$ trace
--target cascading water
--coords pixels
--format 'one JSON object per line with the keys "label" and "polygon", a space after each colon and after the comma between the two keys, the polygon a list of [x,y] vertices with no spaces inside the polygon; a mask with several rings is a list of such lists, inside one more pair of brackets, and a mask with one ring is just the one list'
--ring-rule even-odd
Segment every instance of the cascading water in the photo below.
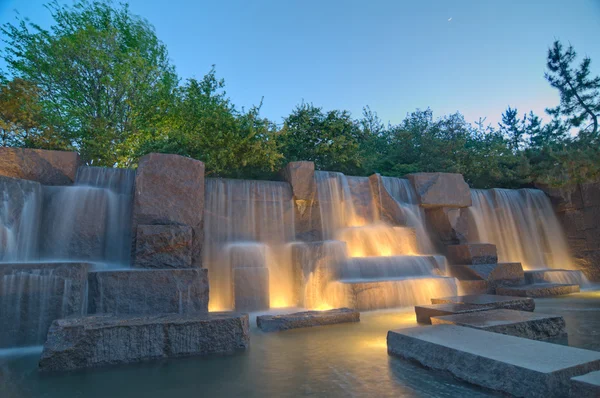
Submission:
{"label": "cascading water", "polygon": [[425,214],[423,209],[419,206],[417,196],[413,186],[409,180],[400,178],[382,176],[383,185],[389,193],[402,209],[406,217],[407,226],[414,228],[417,236],[417,240],[419,247],[420,253],[434,253],[434,249],[426,228]]}
{"label": "cascading water", "polygon": [[45,203],[42,222],[41,257],[50,260],[83,260],[124,266],[129,264],[131,244],[131,215],[133,190],[135,179],[135,171],[127,169],[114,169],[84,166],[79,168],[74,186],[44,187]]}
{"label": "cascading water", "polygon": [[574,269],[573,264],[568,251],[568,247],[561,227],[548,198],[542,191],[533,189],[521,189],[517,190],[499,189],[482,190],[472,189],[471,194],[473,205],[469,209],[469,213],[476,228],[476,238],[472,241],[479,242],[492,243],[496,245],[500,262],[521,262],[525,269],[541,269],[545,268],[568,269]]}
{"label": "cascading water", "polygon": [[[290,244],[295,238],[294,211],[290,184],[279,182],[221,179],[207,178],[205,182],[205,224],[204,266],[209,269],[210,291],[210,310],[234,309],[234,296],[233,275],[235,269],[252,268],[259,272],[247,273],[258,278],[268,274],[270,307],[283,307],[293,305],[293,281]],[[245,281],[249,284],[260,285],[259,281]],[[267,273],[256,270],[261,268],[269,269]]]}
{"label": "cascading water", "polygon": [[[61,263],[90,262],[128,267],[130,262],[132,197],[135,178],[135,170],[111,169],[92,167],[79,167],[74,186],[43,186],[36,182],[13,179],[0,178],[0,295],[0,320],[9,325],[0,332],[0,346],[8,347],[43,343],[49,325],[51,321],[86,309],[84,290],[87,270],[71,274],[62,271],[58,275],[55,267],[61,267]],[[87,266],[80,264],[66,264],[66,268],[78,269]],[[81,298],[73,302],[74,292]],[[70,287],[75,282],[79,290]]]}
{"label": "cascading water", "polygon": [[0,262],[13,262],[32,261],[38,259],[39,220],[41,216],[42,202],[42,188],[40,184],[28,181],[8,179],[0,179]]}
{"label": "cascading water", "polygon": [[438,258],[419,254],[434,252],[424,225],[424,214],[417,204],[414,191],[407,181],[389,178],[386,186],[407,216],[407,227],[391,226],[381,221],[373,199],[369,179],[365,177],[347,177],[340,173],[316,171],[315,176],[324,238],[345,242],[347,257],[342,259],[335,257],[327,264],[321,265],[320,276],[316,278],[321,285],[312,289],[319,292],[319,306],[348,306],[364,309],[372,309],[424,303],[434,295],[451,295],[456,293],[456,284],[454,278],[442,278]]}

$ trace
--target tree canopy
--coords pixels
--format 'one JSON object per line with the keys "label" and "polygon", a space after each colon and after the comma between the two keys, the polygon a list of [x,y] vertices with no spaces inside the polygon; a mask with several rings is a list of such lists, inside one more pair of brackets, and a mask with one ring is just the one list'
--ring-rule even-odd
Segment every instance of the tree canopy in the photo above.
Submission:
{"label": "tree canopy", "polygon": [[214,65],[201,79],[180,79],[153,27],[147,20],[131,13],[127,5],[116,5],[109,0],[90,1],[81,0],[68,7],[55,2],[46,5],[54,21],[49,30],[23,19],[1,26],[5,47],[1,54],[9,70],[0,73],[0,146],[77,150],[88,165],[135,167],[140,156],[152,152],[174,153],[202,160],[209,175],[242,178],[275,178],[277,172],[286,162],[298,160],[314,161],[317,169],[339,171],[353,175],[368,175],[376,172],[393,177],[421,171],[461,172],[472,187],[521,187],[539,183],[556,185],[593,180],[600,176],[600,150],[598,118],[600,114],[600,77],[591,75],[591,59],[586,57],[578,64],[575,50],[556,41],[548,51],[546,80],[560,93],[560,104],[547,110],[548,118],[508,106],[497,126],[486,125],[485,118],[471,124],[459,113],[434,117],[432,109],[418,109],[410,113],[398,125],[386,124],[367,105],[358,119],[345,110],[326,110],[312,103],[302,102],[279,125],[260,114],[262,100],[247,110],[237,108],[226,94],[224,80],[218,77]]}

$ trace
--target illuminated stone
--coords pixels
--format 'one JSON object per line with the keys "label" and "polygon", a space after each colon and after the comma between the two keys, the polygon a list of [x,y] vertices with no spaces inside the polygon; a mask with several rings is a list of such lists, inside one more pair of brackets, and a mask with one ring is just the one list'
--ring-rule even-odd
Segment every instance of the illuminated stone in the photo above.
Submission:
{"label": "illuminated stone", "polygon": [[535,308],[535,303],[532,298],[524,297],[518,297],[506,295],[477,294],[479,295],[471,295],[435,298],[430,299],[432,304],[446,304],[450,303],[461,304],[469,304],[487,307],[511,309],[526,311],[533,311]]}
{"label": "illuminated stone", "polygon": [[288,314],[276,315],[266,315],[257,317],[257,326],[262,330],[266,332],[281,331],[293,329],[329,325],[334,324],[360,321],[360,312],[346,308],[340,308],[324,311],[311,311]]}
{"label": "illuminated stone", "polygon": [[506,287],[498,287],[496,290],[497,294],[526,297],[545,297],[563,295],[580,292],[580,288],[579,285],[567,284],[541,283],[536,283],[527,285]]}
{"label": "illuminated stone", "polygon": [[426,324],[432,324],[431,317],[468,313],[482,311],[486,311],[494,308],[491,306],[486,306],[466,304],[461,304],[449,303],[447,304],[419,305],[414,307],[418,324],[419,323]]}

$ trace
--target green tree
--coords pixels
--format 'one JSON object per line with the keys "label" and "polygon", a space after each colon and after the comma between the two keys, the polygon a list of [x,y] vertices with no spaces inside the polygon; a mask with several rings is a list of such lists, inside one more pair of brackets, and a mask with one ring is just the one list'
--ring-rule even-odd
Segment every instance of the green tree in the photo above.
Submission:
{"label": "green tree", "polygon": [[202,80],[190,79],[176,90],[175,101],[168,114],[157,126],[157,132],[148,138],[141,146],[139,155],[151,152],[175,153],[201,160],[205,163],[208,174],[212,176],[258,178],[271,176],[281,165],[282,159],[277,140],[278,132],[275,125],[267,119],[260,117],[260,106],[253,107],[248,111],[238,111],[226,95],[224,80],[217,78],[214,66]]}
{"label": "green tree", "polygon": [[71,144],[78,149],[84,160],[90,164],[110,166],[115,164],[126,166],[132,163],[135,149],[149,124],[156,122],[154,115],[162,113],[163,100],[178,85],[173,66],[169,62],[166,47],[157,38],[153,28],[146,20],[131,14],[127,5],[113,6],[110,1],[81,1],[77,2],[71,7],[59,5],[56,1],[46,5],[55,21],[49,30],[22,19],[16,24],[5,24],[1,29],[6,45],[2,55],[12,75],[31,82],[40,88],[40,100],[50,124]]}
{"label": "green tree", "polygon": [[40,102],[41,89],[34,84],[20,78],[16,78],[0,86],[0,146],[8,146],[53,149],[70,149],[69,145],[55,131],[52,127],[45,124],[42,106]]}
{"label": "green tree", "polygon": [[300,160],[313,161],[318,170],[338,171],[353,175],[362,174],[363,162],[360,145],[364,138],[359,122],[352,119],[351,114],[347,111],[334,110],[326,112],[312,104],[302,103],[296,107],[292,113],[285,119],[283,132],[281,137],[282,151],[287,161],[296,161]]}
{"label": "green tree", "polygon": [[560,105],[555,108],[546,110],[551,115],[557,117],[565,116],[571,126],[578,128],[585,124],[581,132],[593,139],[597,139],[598,131],[598,117],[600,113],[600,76],[590,77],[590,67],[591,61],[590,57],[585,57],[579,66],[574,68],[573,64],[577,55],[574,49],[570,44],[565,51],[562,44],[556,40],[548,52],[547,62],[548,72],[544,75],[553,88],[559,89],[560,97]]}

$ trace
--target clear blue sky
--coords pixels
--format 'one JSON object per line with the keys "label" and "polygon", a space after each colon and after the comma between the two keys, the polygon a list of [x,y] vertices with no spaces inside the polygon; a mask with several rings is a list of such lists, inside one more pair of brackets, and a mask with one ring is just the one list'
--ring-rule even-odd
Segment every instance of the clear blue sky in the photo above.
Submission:
{"label": "clear blue sky", "polygon": [[[236,105],[249,107],[264,97],[263,114],[278,122],[303,100],[328,109],[348,109],[358,118],[364,105],[370,105],[384,121],[400,122],[407,113],[417,108],[431,107],[436,116],[460,110],[470,122],[482,116],[495,124],[507,106],[517,107],[521,112],[533,110],[542,116],[545,107],[554,106],[559,97],[543,78],[547,48],[555,38],[572,43],[579,54],[591,56],[593,74],[600,74],[600,0],[412,0],[365,1],[342,0],[203,1],[185,0],[129,0],[132,11],[146,18],[155,26],[158,36],[167,46],[172,60],[181,78],[202,77],[215,63],[218,75],[226,80],[228,94]],[[14,9],[45,27],[52,23],[43,5],[47,0],[0,0],[0,23],[14,20]]]}

